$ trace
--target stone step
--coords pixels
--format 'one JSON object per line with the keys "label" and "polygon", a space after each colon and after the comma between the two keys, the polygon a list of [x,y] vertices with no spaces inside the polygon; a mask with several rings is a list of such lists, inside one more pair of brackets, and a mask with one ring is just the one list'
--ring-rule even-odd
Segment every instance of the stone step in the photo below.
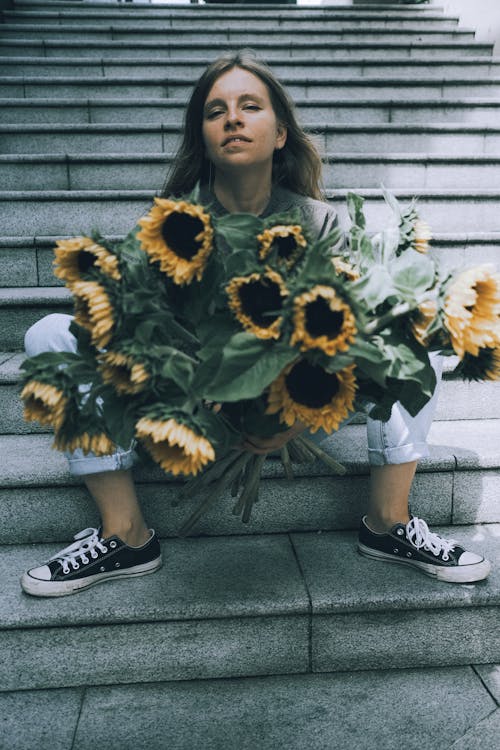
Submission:
{"label": "stone step", "polygon": [[[389,60],[383,56],[379,58],[325,60],[320,67],[316,60],[309,57],[272,60],[272,69],[282,82],[286,82],[288,78],[305,76],[309,80],[317,78],[331,77],[335,80],[364,75],[378,76],[391,75],[396,69],[398,77],[417,78],[421,77],[446,79],[452,77],[473,81],[477,78],[493,77],[500,75],[500,58],[461,58],[457,57],[441,60],[432,57],[415,59],[404,57]],[[209,59],[168,59],[128,57],[101,58],[96,50],[96,58],[80,56],[80,50],[72,56],[62,57],[38,56],[24,56],[2,57],[2,71],[4,75],[51,76],[89,76],[93,75],[130,78],[139,77],[156,77],[160,74],[177,77],[190,76],[193,81],[202,73]]]}
{"label": "stone step", "polygon": [[[444,363],[450,368],[444,375],[439,405],[435,417],[437,421],[458,420],[500,419],[500,382],[465,382],[453,375],[453,369],[459,361],[448,362]],[[19,398],[20,376],[19,368],[25,357],[24,353],[5,353],[0,355],[0,434],[11,435],[49,433],[50,429],[31,422],[24,422],[22,414],[22,404]],[[355,421],[363,424],[364,418],[360,415]],[[9,357],[3,362],[4,357]]]}
{"label": "stone step", "polygon": [[[49,287],[63,285],[53,274],[53,249],[58,238],[54,236],[0,236],[0,287]],[[431,250],[438,260],[442,273],[462,267],[476,265],[487,262],[497,264],[499,260],[500,232],[459,234],[444,234],[434,231]],[[121,240],[123,235],[113,235],[112,239]]]}
{"label": "stone step", "polygon": [[[365,76],[339,79],[332,83],[331,77],[288,79],[283,80],[292,98],[302,98],[302,107],[307,106],[308,101],[325,100],[324,105],[331,107],[330,100],[337,99],[351,101],[356,99],[369,100],[408,98],[416,101],[434,99],[442,100],[465,97],[473,94],[475,98],[500,98],[500,80],[492,77],[476,79],[472,85],[470,80],[459,77],[440,80],[432,78],[411,79],[392,76]],[[179,100],[186,100],[193,88],[193,80],[171,76],[161,77],[130,78],[105,76],[26,76],[0,76],[0,97],[15,98],[46,98],[59,99],[81,97],[103,98],[122,97],[140,97]]]}
{"label": "stone step", "polygon": [[[252,43],[261,32],[257,29],[253,30],[250,23],[248,29],[242,29],[241,24],[233,28],[223,24],[215,24],[207,29],[206,24],[201,24],[190,29],[184,25],[174,27],[160,23],[149,26],[141,26],[133,22],[125,24],[76,23],[72,24],[42,23],[3,23],[1,27],[1,39],[67,39],[75,43],[89,40],[108,41],[126,41],[130,44],[140,41],[154,41],[158,39],[166,41],[171,37],[174,42],[173,49],[181,42],[206,43],[207,35],[215,42],[223,43],[232,47]],[[333,29],[319,28],[305,24],[287,31],[271,25],[265,32],[267,41],[277,41],[288,44],[300,40],[307,44],[336,41],[353,42],[390,42],[395,33],[408,44],[425,41],[435,43],[449,42],[474,43],[475,31],[468,29],[452,27],[443,30],[430,28],[422,29],[409,26],[402,27],[399,22],[366,28],[363,24],[343,24]]]}
{"label": "stone step", "polygon": [[[409,98],[417,100],[462,98],[472,95],[476,98],[500,98],[500,78],[476,79],[472,85],[471,81],[463,78],[437,80],[433,78],[412,79],[391,77],[364,76],[342,79],[332,82],[330,78],[310,78],[283,80],[290,94],[294,99],[303,98],[302,107],[307,106],[308,101],[314,102],[321,98],[330,106],[330,99],[358,99],[369,100]],[[172,77],[126,78],[122,76],[95,76],[91,77],[77,76],[26,76],[0,76],[0,97],[21,98],[49,98],[56,99],[84,96],[95,99],[117,97],[139,97],[186,100],[193,88],[193,80]]]}
{"label": "stone step", "polygon": [[206,29],[214,24],[225,29],[237,30],[241,28],[241,22],[243,17],[252,30],[269,33],[271,22],[278,31],[297,31],[297,23],[306,30],[328,30],[334,32],[361,26],[365,29],[410,29],[414,31],[432,32],[437,31],[452,32],[458,30],[459,19],[447,17],[438,14],[421,17],[417,14],[410,15],[396,14],[382,16],[376,12],[356,12],[338,14],[328,10],[319,13],[312,11],[292,14],[278,13],[264,9],[262,14],[240,12],[224,13],[219,10],[209,14],[204,10],[195,14],[173,14],[169,11],[152,9],[137,9],[99,11],[86,7],[84,11],[77,7],[70,11],[28,11],[17,9],[3,11],[1,16],[4,24],[33,24],[73,26],[77,24],[94,24],[105,25],[114,29],[133,26],[141,30],[160,26],[165,29],[174,28],[188,31]]}
{"label": "stone step", "polygon": [[[171,539],[163,544],[166,564],[157,574],[133,581],[116,581],[79,594],[77,607],[72,597],[35,601],[20,592],[18,577],[23,570],[58,550],[54,545],[10,546],[1,550],[3,576],[0,641],[4,655],[0,668],[2,691],[183,680],[397,668],[404,653],[404,668],[492,663],[500,659],[498,623],[500,592],[498,565],[485,583],[460,587],[422,579],[422,573],[361,559],[356,553],[354,533],[334,532],[243,536],[216,538]],[[444,534],[454,533],[474,548],[480,548],[499,563],[498,525],[438,529]],[[58,658],[54,660],[54,639],[57,643]],[[449,637],[459,629],[461,638]]]}
{"label": "stone step", "polygon": [[[28,101],[0,99],[0,118],[10,118],[10,124],[0,123],[0,151],[7,154],[79,153],[107,154],[118,152],[123,155],[138,153],[163,153],[175,150],[179,143],[181,129],[178,123],[164,124],[160,122],[164,106],[153,100],[146,104],[128,103],[124,100],[117,104],[76,102],[65,108],[51,100],[32,100]],[[446,153],[453,157],[465,153],[483,155],[500,153],[500,138],[499,113],[489,104],[483,110],[491,113],[492,125],[457,123],[409,124],[403,121],[403,114],[408,121],[413,113],[410,106],[400,109],[398,122],[381,121],[364,124],[360,122],[364,108],[334,103],[336,120],[345,121],[332,124],[310,121],[304,128],[311,134],[322,152],[350,153],[357,152],[397,153],[434,154]],[[387,104],[387,112],[379,112],[389,118],[398,117],[397,105]],[[463,114],[470,113],[471,107],[464,103]],[[428,107],[427,114],[431,115],[435,108]],[[102,120],[88,123],[89,118]],[[350,125],[348,113],[353,117]]]}
{"label": "stone step", "polygon": [[[149,210],[153,196],[153,191],[126,190],[118,191],[75,191],[0,191],[0,225],[7,228],[10,236],[28,235],[74,235],[97,228],[104,234],[116,234],[124,231],[124,227],[133,227],[137,219]],[[393,191],[403,202],[410,202],[414,196],[418,198],[421,216],[438,232],[456,232],[461,233],[498,231],[498,219],[500,208],[500,190],[492,188],[474,190],[400,189]],[[370,231],[377,231],[385,226],[390,218],[390,213],[383,201],[380,189],[361,189],[356,186],[355,191],[365,198],[365,213]],[[338,209],[341,224],[347,226],[346,200],[347,189],[339,189],[334,192],[327,189],[328,201]]]}
{"label": "stone step", "polygon": [[[409,45],[406,40],[392,39],[385,41],[363,42],[329,41],[324,43],[314,42],[314,59],[327,63],[337,59],[377,59],[382,56],[388,61],[405,55],[409,61],[431,56],[436,60],[447,59],[452,55],[457,58],[484,56],[486,60],[493,52],[493,45],[485,42],[442,42],[414,41]],[[202,42],[188,42],[142,41],[134,40],[132,45],[127,42],[114,40],[102,41],[87,40],[78,49],[78,56],[112,58],[118,57],[154,58],[162,62],[167,58],[178,60],[202,56],[208,63],[215,55],[228,51],[228,43],[214,41],[209,44]],[[2,38],[0,33],[0,56],[17,56],[36,55],[50,58],[75,55],[75,45],[73,41],[62,39],[36,39],[28,38],[18,39]],[[271,62],[277,58],[288,57],[291,61],[309,54],[309,43],[295,38],[293,44],[265,38],[252,39],[252,48],[264,59]]]}
{"label": "stone step", "polygon": [[[395,100],[299,99],[295,101],[300,119],[313,123],[317,129],[331,128],[333,117],[337,126],[351,124],[362,134],[365,125],[383,124],[417,126],[420,133],[429,124],[441,126],[433,131],[438,139],[439,132],[448,133],[448,125],[472,125],[499,128],[500,98],[460,98],[416,100],[412,99]],[[11,102],[9,109],[4,111],[1,119],[9,118],[10,127],[0,126],[1,142],[0,147],[4,152],[24,150],[23,146],[16,146],[25,131],[23,123],[22,129],[12,128],[11,124],[27,119],[29,124],[37,124],[37,112],[42,112],[39,129],[40,134],[46,135],[54,131],[53,127],[43,128],[43,124],[53,122],[60,124],[73,122],[99,124],[114,123],[127,127],[134,123],[173,126],[179,132],[186,105],[185,101],[164,98],[146,99],[75,99],[68,97],[63,103],[55,99],[41,99],[6,98],[0,99],[0,103]],[[33,145],[26,145],[27,151],[48,152],[55,149],[47,145],[41,146],[37,142]],[[115,128],[116,132],[121,133],[120,128]],[[350,146],[349,151],[358,150]],[[157,146],[154,151],[163,150]]]}
{"label": "stone step", "polygon": [[[66,154],[30,154],[0,155],[0,169],[2,173],[2,186],[4,190],[34,190],[149,189],[153,186],[160,186],[164,181],[167,170],[171,168],[174,158],[173,153],[123,154],[118,153],[102,155],[81,152]],[[325,184],[340,187],[356,184],[364,188],[376,188],[382,183],[389,188],[411,188],[415,189],[434,188],[480,188],[484,185],[500,188],[500,155],[468,155],[458,156],[400,153],[402,154],[369,154],[347,153],[342,155],[328,154],[323,157],[323,179]]]}
{"label": "stone step", "polygon": [[[412,715],[411,726],[405,725],[405,749],[418,750],[422,747],[446,747],[452,741],[454,750],[472,749],[497,750],[498,722],[500,718],[498,681],[499,665],[490,664],[456,667],[263,676],[229,679],[195,680],[188,682],[163,681],[155,683],[75,688],[2,693],[0,715],[5,739],[12,746],[42,750],[76,750],[99,745],[155,750],[162,747],[167,736],[169,750],[192,750],[193,746],[214,750],[254,750],[273,750],[282,746],[292,750],[303,750],[314,736],[314,750],[351,747],[354,736],[357,750],[394,749],[394,715]],[[65,721],[53,722],[54,716]]]}
{"label": "stone step", "polygon": [[[242,524],[240,517],[231,513],[235,500],[226,492],[197,524],[192,533],[213,536],[235,534],[275,533],[293,530],[299,531],[353,529],[366,509],[369,475],[367,456],[366,429],[363,424],[352,424],[326,439],[324,448],[346,467],[346,476],[334,476],[321,464],[295,466],[295,481],[285,480],[280,462],[270,458],[265,464],[259,501],[253,509],[250,523]],[[0,528],[0,544],[52,541],[63,543],[79,528],[98,523],[97,512],[80,479],[70,475],[64,455],[51,449],[52,437],[46,434],[24,434],[20,435],[0,435],[3,462],[0,468],[0,507],[5,521]],[[500,484],[500,420],[480,420],[434,421],[429,436],[430,456],[420,461],[411,496],[411,508],[434,524],[499,523],[498,495]],[[198,506],[202,496],[183,501],[180,506],[171,506],[178,497],[179,483],[168,478],[158,467],[136,466],[134,472],[146,516],[162,536],[175,536],[184,522]],[[495,398],[498,405],[498,389]]]}

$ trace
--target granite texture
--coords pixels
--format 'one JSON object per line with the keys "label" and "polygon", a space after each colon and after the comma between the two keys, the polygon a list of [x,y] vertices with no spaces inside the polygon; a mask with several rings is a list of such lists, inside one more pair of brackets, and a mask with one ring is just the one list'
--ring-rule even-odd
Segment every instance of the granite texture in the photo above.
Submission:
{"label": "granite texture", "polygon": [[473,728],[451,746],[450,750],[498,750],[500,733],[500,707],[484,719],[476,724]]}
{"label": "granite texture", "polygon": [[495,469],[466,472],[468,471],[457,471],[454,476],[453,497],[453,523],[462,524],[474,523],[478,521],[485,523],[499,522],[500,518],[500,508],[499,504],[500,490],[500,471]]}
{"label": "granite texture", "polygon": [[75,739],[74,750],[84,750],[96,742],[116,750],[124,745],[139,750],[163,750],[167,743],[169,750],[192,750],[195,746],[210,750],[283,750],[302,750],[307,747],[322,750],[372,749],[400,750],[402,732],[406,750],[445,748],[493,710],[493,702],[469,668],[428,670],[412,670],[293,676],[184,682],[172,684],[93,688],[87,691]]}
{"label": "granite texture", "polygon": [[5,750],[71,750],[75,731],[78,723],[83,697],[83,689],[60,689],[48,691],[27,691],[7,693],[0,693],[0,746]]}
{"label": "granite texture", "polygon": [[3,246],[0,251],[0,286],[5,287],[22,287],[37,284],[37,270],[35,253],[33,247],[28,247],[25,252],[22,248],[14,247],[11,248]]}
{"label": "granite texture", "polygon": [[[0,635],[1,650],[6,655],[0,666],[0,690],[16,690],[172,680],[186,680],[255,675],[304,673],[309,669],[309,619],[307,614],[269,617],[230,617],[214,620],[192,620],[120,625],[104,625],[3,631]],[[57,659],[54,659],[54,643],[57,643]]]}
{"label": "granite texture", "polygon": [[489,692],[500,706],[500,663],[495,664],[490,664],[478,665],[474,667],[476,671],[484,683]]}

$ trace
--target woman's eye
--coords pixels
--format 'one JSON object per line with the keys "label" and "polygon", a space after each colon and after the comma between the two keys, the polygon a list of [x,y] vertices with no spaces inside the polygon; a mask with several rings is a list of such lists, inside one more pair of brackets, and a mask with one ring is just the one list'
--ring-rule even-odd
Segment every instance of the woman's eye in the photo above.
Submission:
{"label": "woman's eye", "polygon": [[222,110],[211,110],[210,112],[206,114],[206,119],[210,120],[215,118],[222,114]]}
{"label": "woman's eye", "polygon": [[253,104],[247,104],[246,106],[245,104],[245,109],[249,109],[255,111],[257,111],[261,108],[257,105]]}

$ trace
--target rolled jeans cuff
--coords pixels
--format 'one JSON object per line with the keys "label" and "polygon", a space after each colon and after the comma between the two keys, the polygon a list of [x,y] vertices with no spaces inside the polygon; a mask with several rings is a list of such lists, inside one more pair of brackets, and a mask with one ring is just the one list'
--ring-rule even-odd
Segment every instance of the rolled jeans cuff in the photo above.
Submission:
{"label": "rolled jeans cuff", "polygon": [[68,460],[70,472],[75,476],[82,476],[109,471],[128,470],[137,462],[137,454],[132,448],[126,451],[119,448],[115,453],[103,456],[97,456],[92,453],[84,454],[82,450],[78,449],[72,452],[66,452],[65,454]]}

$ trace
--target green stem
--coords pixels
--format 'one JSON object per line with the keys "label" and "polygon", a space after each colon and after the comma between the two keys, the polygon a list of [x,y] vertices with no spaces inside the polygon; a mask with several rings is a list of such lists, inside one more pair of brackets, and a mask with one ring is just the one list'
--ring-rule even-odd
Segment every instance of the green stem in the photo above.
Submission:
{"label": "green stem", "polygon": [[372,335],[387,327],[393,320],[406,314],[416,307],[407,302],[403,302],[396,305],[387,313],[373,320],[364,327],[364,335]]}
{"label": "green stem", "polygon": [[285,475],[288,480],[293,480],[294,478],[293,469],[291,461],[290,453],[287,445],[285,444],[281,449],[281,458],[284,469]]}
{"label": "green stem", "polygon": [[342,475],[346,473],[345,467],[334,459],[317,445],[306,438],[299,436],[297,440],[303,441],[315,456],[328,466],[335,474]]}
{"label": "green stem", "polygon": [[253,505],[257,500],[260,481],[261,470],[267,456],[265,455],[259,455],[255,458],[252,474],[250,478],[251,485],[250,490],[246,496],[243,509],[242,522],[247,523],[249,522]]}
{"label": "green stem", "polygon": [[[217,480],[224,472],[241,454],[241,450],[233,450],[219,459],[202,473],[186,482],[179,492],[179,500],[181,500],[191,496],[204,487]],[[178,505],[179,501],[173,501],[172,505]]]}

